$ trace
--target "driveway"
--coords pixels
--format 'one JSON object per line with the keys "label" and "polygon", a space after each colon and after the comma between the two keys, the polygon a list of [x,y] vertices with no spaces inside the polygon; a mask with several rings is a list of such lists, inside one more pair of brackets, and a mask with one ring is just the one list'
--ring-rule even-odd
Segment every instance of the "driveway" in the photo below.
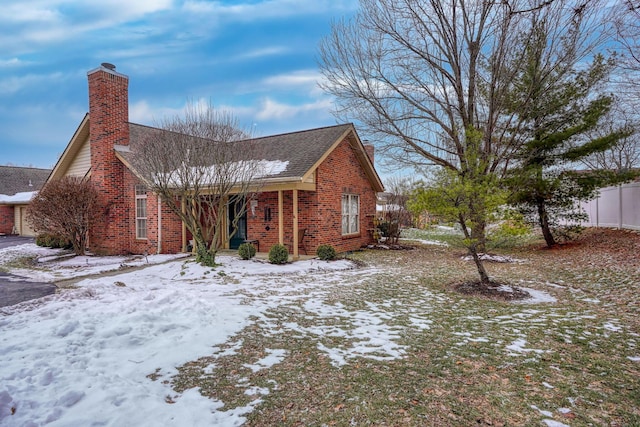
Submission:
{"label": "driveway", "polygon": [[29,237],[10,235],[0,236],[0,249],[2,249],[27,243],[34,243],[35,239],[33,237]]}
{"label": "driveway", "polygon": [[[55,293],[57,288],[54,284],[28,281],[24,278],[6,273],[0,272],[0,307],[10,306],[21,302],[41,297]],[[19,236],[0,236],[0,249],[2,249],[27,243],[34,243],[34,238]]]}
{"label": "driveway", "polygon": [[5,273],[0,272],[0,307],[10,306],[21,302],[54,294],[57,288],[53,283],[33,282],[28,281],[23,278]]}

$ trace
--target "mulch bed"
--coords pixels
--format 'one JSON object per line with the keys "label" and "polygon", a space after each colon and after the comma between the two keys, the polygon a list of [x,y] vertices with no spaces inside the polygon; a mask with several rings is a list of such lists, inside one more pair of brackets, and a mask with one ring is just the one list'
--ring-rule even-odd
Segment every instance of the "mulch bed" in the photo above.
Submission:
{"label": "mulch bed", "polygon": [[471,281],[453,285],[452,288],[457,292],[467,295],[479,296],[498,300],[507,301],[522,300],[530,297],[531,295],[527,292],[519,288],[507,284],[492,282],[488,284],[477,281]]}

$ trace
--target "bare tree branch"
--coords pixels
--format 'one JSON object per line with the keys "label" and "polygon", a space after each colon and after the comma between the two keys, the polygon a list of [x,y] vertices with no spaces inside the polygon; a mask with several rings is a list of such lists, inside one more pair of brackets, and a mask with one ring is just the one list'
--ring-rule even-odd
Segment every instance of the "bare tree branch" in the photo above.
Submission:
{"label": "bare tree branch", "polygon": [[247,197],[259,189],[261,178],[271,173],[272,163],[262,160],[257,146],[240,127],[236,119],[228,112],[216,110],[212,105],[200,106],[189,104],[184,116],[165,119],[160,125],[161,129],[153,129],[135,150],[134,167],[141,174],[150,190],[160,195],[165,202],[181,219],[194,237],[198,261],[207,264],[214,264],[217,251],[227,242],[223,241],[225,218],[229,205],[236,211],[235,220],[231,225],[231,236],[236,232],[238,219],[247,209]]}

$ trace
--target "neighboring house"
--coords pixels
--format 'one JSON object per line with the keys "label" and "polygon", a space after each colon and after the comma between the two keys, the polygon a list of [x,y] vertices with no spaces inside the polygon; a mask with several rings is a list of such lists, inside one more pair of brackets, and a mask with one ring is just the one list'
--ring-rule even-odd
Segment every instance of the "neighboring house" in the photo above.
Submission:
{"label": "neighboring house", "polygon": [[26,236],[35,236],[34,232],[30,227],[26,220],[26,209],[32,197],[44,185],[52,170],[23,167],[5,166],[0,166],[0,234],[16,234]]}
{"label": "neighboring house", "polygon": [[[373,148],[362,144],[352,123],[252,139],[252,143],[261,145],[263,160],[287,165],[261,180],[260,190],[248,202],[247,214],[240,219],[238,231],[230,241],[229,248],[235,248],[245,240],[256,241],[262,253],[278,242],[287,245],[294,258],[301,252],[313,254],[320,244],[330,244],[340,252],[355,250],[371,241],[376,210],[376,193],[384,189],[373,165]],[[115,66],[103,63],[99,68],[89,71],[89,109],[52,172],[50,180],[69,175],[88,177],[100,191],[103,205],[102,224],[90,232],[90,248],[93,252],[108,254],[137,253],[176,253],[186,249],[190,236],[179,219],[157,196],[147,191],[139,180],[131,160],[141,142],[151,133],[160,130],[128,122],[128,77],[115,71]]]}

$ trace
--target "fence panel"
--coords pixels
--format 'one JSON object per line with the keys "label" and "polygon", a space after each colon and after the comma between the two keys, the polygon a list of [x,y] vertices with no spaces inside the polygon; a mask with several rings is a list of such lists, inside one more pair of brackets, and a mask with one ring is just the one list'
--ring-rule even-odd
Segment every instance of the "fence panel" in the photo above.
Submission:
{"label": "fence panel", "polygon": [[588,226],[601,227],[622,228],[640,230],[640,182],[631,182],[620,186],[601,188],[599,197],[588,202],[583,202],[581,206],[589,216],[589,219],[581,224]]}

